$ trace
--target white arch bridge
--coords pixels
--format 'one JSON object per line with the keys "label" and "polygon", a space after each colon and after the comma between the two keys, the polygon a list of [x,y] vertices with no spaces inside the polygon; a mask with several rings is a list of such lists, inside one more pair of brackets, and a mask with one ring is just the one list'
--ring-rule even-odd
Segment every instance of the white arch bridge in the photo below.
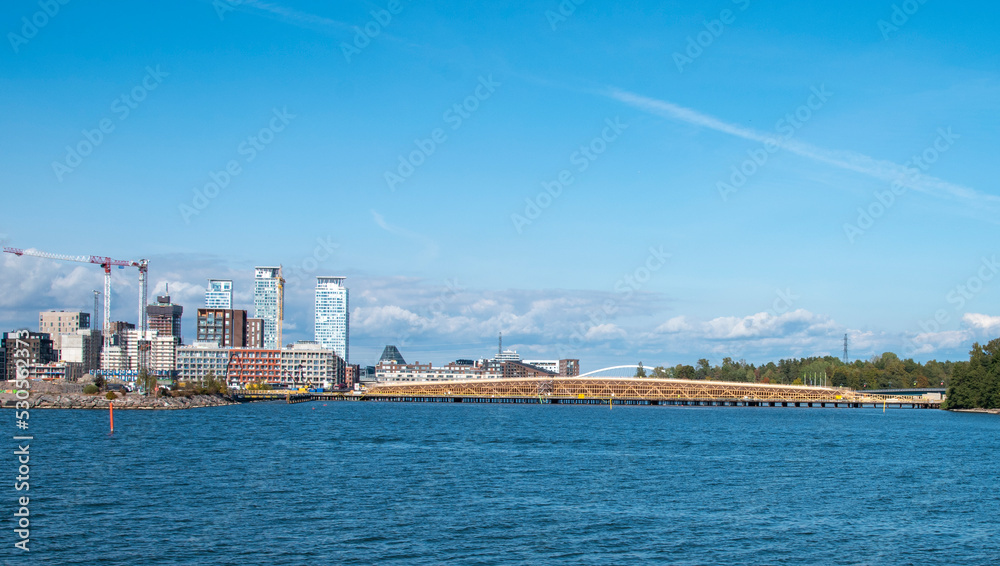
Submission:
{"label": "white arch bridge", "polygon": [[[588,372],[579,376],[580,377],[634,377],[640,365],[619,365]],[[652,369],[644,367],[644,369],[648,374]]]}

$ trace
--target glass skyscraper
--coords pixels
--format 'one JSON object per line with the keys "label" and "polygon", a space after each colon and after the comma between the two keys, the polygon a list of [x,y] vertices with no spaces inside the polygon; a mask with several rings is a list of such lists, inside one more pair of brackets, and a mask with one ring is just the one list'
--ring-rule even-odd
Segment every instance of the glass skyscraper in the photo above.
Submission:
{"label": "glass skyscraper", "polygon": [[264,320],[263,336],[264,349],[278,349],[282,348],[281,337],[281,328],[283,317],[283,296],[284,280],[282,276],[282,267],[255,267],[254,296],[255,317]]}
{"label": "glass skyscraper", "polygon": [[344,360],[345,364],[349,364],[349,291],[344,285],[345,277],[329,277],[319,276],[317,280],[315,295],[315,341],[319,343],[324,347],[333,351]]}
{"label": "glass skyscraper", "polygon": [[210,279],[208,288],[205,294],[205,307],[211,309],[232,309],[232,297],[233,293],[232,286],[232,280],[222,280]]}

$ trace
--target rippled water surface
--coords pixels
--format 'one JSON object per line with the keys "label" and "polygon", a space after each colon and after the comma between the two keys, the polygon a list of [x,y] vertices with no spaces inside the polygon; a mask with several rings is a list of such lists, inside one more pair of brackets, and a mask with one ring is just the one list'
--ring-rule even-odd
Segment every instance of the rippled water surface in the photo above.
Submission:
{"label": "rippled water surface", "polygon": [[[108,435],[108,414],[88,411],[32,411],[31,553],[13,550],[14,456],[4,456],[6,528],[0,555],[4,564],[435,564],[446,562],[461,564],[996,564],[1000,559],[1000,417],[921,410],[626,407],[355,403],[316,402],[291,405],[275,403],[180,411],[118,411],[114,435]],[[13,410],[0,413],[13,432]]]}

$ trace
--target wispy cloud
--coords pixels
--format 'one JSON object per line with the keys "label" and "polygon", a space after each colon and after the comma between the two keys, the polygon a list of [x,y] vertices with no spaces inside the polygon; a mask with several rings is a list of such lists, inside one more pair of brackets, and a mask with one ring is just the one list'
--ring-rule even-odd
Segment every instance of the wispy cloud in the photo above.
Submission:
{"label": "wispy cloud", "polygon": [[797,140],[784,138],[726,122],[715,117],[667,101],[655,99],[617,89],[612,89],[606,94],[614,99],[649,113],[760,143],[771,142],[795,154],[842,169],[863,174],[888,183],[899,181],[906,186],[930,195],[959,199],[978,204],[1000,204],[1000,197],[934,177],[890,161],[877,159],[857,152],[845,150],[830,150]]}
{"label": "wispy cloud", "polygon": [[373,218],[377,225],[384,230],[394,235],[400,236],[417,242],[422,245],[424,249],[421,254],[421,259],[427,260],[436,258],[439,254],[439,247],[437,243],[428,237],[388,223],[383,216],[374,210],[370,210]]}
{"label": "wispy cloud", "polygon": [[247,0],[239,5],[277,20],[290,24],[302,27],[317,28],[334,28],[340,31],[353,31],[352,26],[343,22],[271,3],[258,0]]}

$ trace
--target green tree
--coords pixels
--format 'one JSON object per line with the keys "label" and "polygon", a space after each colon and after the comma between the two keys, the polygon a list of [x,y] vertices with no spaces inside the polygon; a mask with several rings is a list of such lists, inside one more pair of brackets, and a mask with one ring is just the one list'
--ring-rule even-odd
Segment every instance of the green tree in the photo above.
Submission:
{"label": "green tree", "polygon": [[694,366],[678,364],[674,369],[674,374],[675,378],[679,379],[690,380],[696,379],[696,372]]}
{"label": "green tree", "polygon": [[638,364],[638,366],[634,377],[640,378],[644,378],[647,377],[645,370],[641,361]]}
{"label": "green tree", "polygon": [[695,374],[697,379],[706,379],[710,377],[711,368],[709,360],[703,358],[698,360],[697,364],[697,368]]}
{"label": "green tree", "polygon": [[137,384],[142,388],[146,395],[152,393],[155,395],[157,387],[157,377],[154,375],[145,368],[144,368],[139,371],[137,379]]}
{"label": "green tree", "polygon": [[773,363],[769,363],[768,366],[762,373],[760,380],[761,383],[767,384],[775,382],[778,376],[778,374]]}
{"label": "green tree", "polygon": [[947,392],[947,399],[943,407],[950,409],[975,408],[1000,408],[1000,338],[991,341],[985,346],[975,343],[970,353],[969,363],[956,364]]}
{"label": "green tree", "polygon": [[652,371],[651,377],[663,379],[670,378],[670,370],[661,366],[656,366]]}
{"label": "green tree", "polygon": [[219,384],[213,370],[209,370],[209,372],[205,376],[202,383],[202,387],[205,393],[214,395],[219,393]]}

